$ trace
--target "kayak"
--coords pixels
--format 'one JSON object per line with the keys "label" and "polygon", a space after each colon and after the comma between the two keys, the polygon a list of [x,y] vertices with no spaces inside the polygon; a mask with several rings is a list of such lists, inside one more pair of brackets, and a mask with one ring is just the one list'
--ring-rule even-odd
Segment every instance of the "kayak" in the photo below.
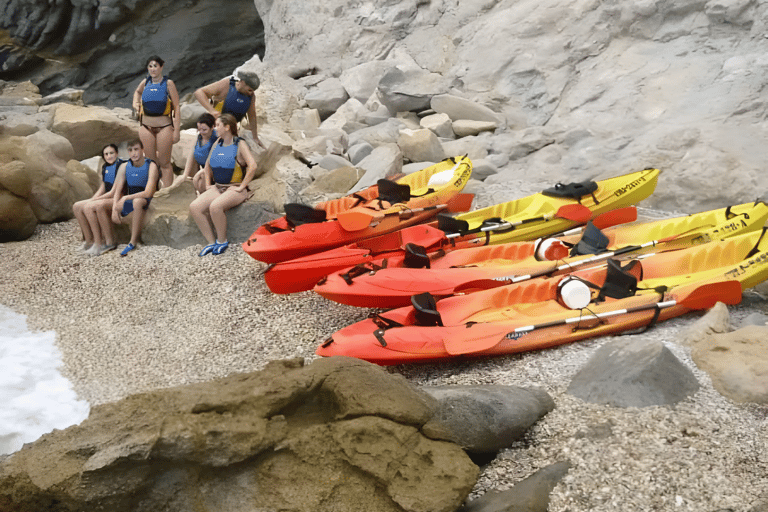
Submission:
{"label": "kayak", "polygon": [[321,278],[339,270],[381,259],[388,259],[391,264],[405,256],[405,246],[410,243],[420,246],[425,251],[452,251],[457,249],[532,239],[566,231],[613,210],[635,204],[653,193],[658,180],[659,169],[645,170],[603,180],[565,185],[559,184],[540,193],[452,217],[439,214],[437,223],[409,227],[383,236],[368,239],[278,264],[268,269],[264,275],[267,284],[274,293],[292,293],[311,289]]}
{"label": "kayak", "polygon": [[275,263],[326,250],[430,220],[443,210],[466,211],[470,209],[473,196],[466,194],[459,194],[471,176],[472,166],[470,159],[465,156],[451,158],[393,182],[385,179],[379,180],[377,184],[363,192],[319,204],[314,207],[297,204],[286,204],[286,215],[260,226],[242,246],[249,255],[262,262]]}
{"label": "kayak", "polygon": [[568,275],[535,279],[463,296],[454,296],[436,301],[428,293],[412,297],[412,306],[381,313],[337,331],[316,350],[319,356],[341,355],[355,357],[383,365],[430,361],[455,357],[487,357],[546,348],[592,337],[652,326],[656,323],[695,310],[708,309],[719,301],[728,304],[740,303],[743,290],[761,283],[768,278],[768,238],[764,229],[724,240],[625,262],[610,260],[600,267],[581,270]]}
{"label": "kayak", "polygon": [[[614,257],[680,249],[761,229],[768,218],[768,205],[760,201],[727,207],[686,216],[641,223],[620,225],[600,231],[593,227],[587,229],[581,237],[576,235],[464,249],[443,254],[433,253],[420,258],[413,258],[412,267],[425,266],[430,268],[405,268],[410,262],[401,258],[386,262],[380,260],[329,275],[314,287],[314,291],[335,302],[361,307],[392,308],[409,305],[411,295],[428,292],[437,298],[449,296],[459,291],[467,292],[475,288],[486,288],[527,279],[531,276],[554,275],[567,273],[580,266]],[[553,262],[547,259],[547,253],[557,256]]]}

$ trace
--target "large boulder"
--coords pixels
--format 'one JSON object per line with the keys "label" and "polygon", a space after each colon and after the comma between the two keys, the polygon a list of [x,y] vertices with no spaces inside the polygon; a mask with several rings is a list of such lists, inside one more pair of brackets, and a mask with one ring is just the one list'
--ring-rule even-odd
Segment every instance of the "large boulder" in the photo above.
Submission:
{"label": "large boulder", "polygon": [[138,122],[131,118],[131,112],[127,109],[108,109],[103,107],[74,105],[70,104],[59,104],[54,111],[51,131],[67,138],[71,143],[75,153],[74,158],[82,160],[99,154],[102,148],[109,143],[118,144],[138,137]]}
{"label": "large boulder", "polygon": [[76,511],[103,509],[118,512],[161,510],[231,511],[238,510],[327,511],[340,510],[451,512],[459,507],[473,486],[479,470],[456,444],[426,439],[418,430],[433,414],[434,402],[400,377],[396,377],[371,364],[348,358],[320,359],[305,367],[300,360],[272,362],[262,372],[236,375],[215,381],[145,393],[92,408],[89,418],[80,425],[46,435],[0,463],[0,509],[18,512],[37,512],[42,509]]}

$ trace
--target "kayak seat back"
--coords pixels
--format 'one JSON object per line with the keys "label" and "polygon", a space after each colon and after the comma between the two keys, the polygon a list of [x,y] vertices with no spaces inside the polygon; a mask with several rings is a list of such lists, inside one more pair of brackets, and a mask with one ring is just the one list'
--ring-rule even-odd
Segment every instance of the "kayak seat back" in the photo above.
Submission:
{"label": "kayak seat back", "polygon": [[608,237],[604,234],[590,221],[585,226],[581,239],[571,249],[570,256],[575,256],[593,254],[599,254],[606,251],[610,242]]}
{"label": "kayak seat back", "polygon": [[430,269],[430,259],[424,247],[413,243],[407,243],[404,248],[405,249],[404,260],[404,267],[409,268],[418,269],[423,268]]}
{"label": "kayak seat back", "polygon": [[377,182],[379,196],[379,200],[389,202],[390,204],[403,203],[407,203],[411,197],[410,185],[406,184],[401,184],[385,179],[379,179]]}
{"label": "kayak seat back", "polygon": [[416,325],[423,326],[443,326],[442,318],[437,310],[437,306],[435,298],[428,292],[427,292],[411,296],[411,302],[414,308]]}
{"label": "kayak seat back", "polygon": [[598,300],[599,301],[607,297],[619,299],[635,296],[637,289],[638,278],[630,272],[634,269],[642,271],[634,268],[640,265],[639,260],[634,260],[622,268],[619,262],[610,258],[607,262],[607,270],[604,283],[600,289]]}
{"label": "kayak seat back", "polygon": [[307,205],[296,203],[288,203],[284,205],[286,221],[293,227],[304,224],[325,222],[327,218],[327,214],[325,210],[319,210]]}
{"label": "kayak seat back", "polygon": [[579,183],[575,182],[568,184],[557,183],[554,187],[542,191],[543,194],[548,196],[555,197],[569,198],[578,200],[587,195],[593,194],[597,190],[598,186],[596,182],[590,180]]}

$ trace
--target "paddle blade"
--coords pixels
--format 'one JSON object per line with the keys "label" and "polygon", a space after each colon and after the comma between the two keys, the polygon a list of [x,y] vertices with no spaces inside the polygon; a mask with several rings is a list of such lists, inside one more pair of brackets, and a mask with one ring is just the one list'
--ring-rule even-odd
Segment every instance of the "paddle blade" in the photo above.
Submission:
{"label": "paddle blade", "polygon": [[677,299],[678,304],[690,309],[702,310],[712,308],[717,302],[721,302],[732,305],[740,303],[742,296],[742,291],[741,284],[737,281],[729,280],[702,285],[693,290],[686,295]]}
{"label": "paddle blade", "polygon": [[460,193],[450,199],[446,203],[448,212],[455,213],[468,212],[472,207],[472,203],[474,199],[475,195],[470,193]]}
{"label": "paddle blade", "polygon": [[568,204],[570,205],[565,205],[559,208],[555,216],[561,218],[573,221],[579,223],[585,223],[591,219],[592,213],[588,208],[580,204]]}
{"label": "paddle blade", "polygon": [[637,220],[637,209],[633,206],[629,206],[606,212],[595,217],[592,221],[595,226],[599,229],[603,229],[622,224],[633,222]]}
{"label": "paddle blade", "polygon": [[338,213],[336,217],[342,228],[347,231],[358,231],[367,228],[376,217],[374,213],[356,210],[347,211]]}

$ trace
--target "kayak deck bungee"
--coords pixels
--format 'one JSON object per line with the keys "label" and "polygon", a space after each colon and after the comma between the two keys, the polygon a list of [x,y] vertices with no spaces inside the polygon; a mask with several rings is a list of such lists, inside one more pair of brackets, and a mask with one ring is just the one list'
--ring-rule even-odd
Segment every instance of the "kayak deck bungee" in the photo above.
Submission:
{"label": "kayak deck bungee", "polygon": [[394,231],[404,227],[425,222],[444,210],[467,211],[471,206],[472,195],[460,194],[472,174],[471,160],[465,156],[451,158],[393,182],[379,179],[378,185],[358,194],[318,204],[315,208],[303,205],[286,205],[286,215],[260,226],[242,246],[251,257],[266,263],[277,263]]}
{"label": "kayak deck bungee", "polygon": [[[657,168],[645,170],[603,180],[555,187],[543,192],[452,217],[439,216],[439,225],[429,225],[402,229],[402,244],[394,237],[375,238],[330,250],[326,255],[320,251],[299,261],[276,266],[265,273],[265,280],[274,293],[290,293],[311,289],[319,279],[341,269],[387,257],[392,264],[399,253],[402,259],[406,243],[414,243],[430,251],[453,251],[457,249],[533,239],[568,230],[602,214],[634,204],[651,195],[656,186],[660,172]],[[575,188],[574,198],[555,194],[566,194]]]}
{"label": "kayak deck bungee", "polygon": [[[459,291],[470,291],[474,282],[481,289],[524,279],[531,275],[536,276],[568,273],[579,266],[613,256],[642,254],[652,251],[660,252],[679,249],[760,229],[768,219],[768,205],[762,202],[755,202],[684,216],[642,223],[616,226],[597,233],[605,237],[600,251],[595,251],[596,247],[584,248],[577,236],[563,237],[549,240],[580,251],[578,255],[555,261],[540,261],[535,254],[540,241],[511,243],[458,250],[441,255],[433,254],[428,257],[429,268],[400,268],[404,259],[397,259],[393,264],[382,260],[332,274],[315,286],[314,291],[335,302],[361,307],[391,308],[409,305],[411,295],[427,292],[438,298],[449,296]],[[595,235],[588,229],[586,234]]]}
{"label": "kayak deck bungee", "polygon": [[[429,293],[413,297],[414,305],[374,315],[370,318],[339,330],[317,349],[316,354],[323,356],[342,355],[360,358],[379,364],[395,364],[430,361],[453,357],[486,357],[545,348],[597,336],[648,326],[695,309],[707,309],[719,301],[732,304],[740,302],[742,291],[768,279],[768,237],[763,230],[685,249],[647,256],[643,261],[628,262],[620,271],[621,279],[603,279],[610,284],[587,294],[589,304],[575,309],[566,308],[557,293],[566,280],[573,281],[574,277],[599,283],[599,268],[583,269],[570,275],[535,279],[468,295],[430,301]],[[606,276],[621,264],[610,260],[603,265]],[[643,277],[633,285],[614,286],[614,282],[626,284],[627,275],[636,278],[638,274]],[[596,296],[605,294],[602,301],[595,300]]]}

